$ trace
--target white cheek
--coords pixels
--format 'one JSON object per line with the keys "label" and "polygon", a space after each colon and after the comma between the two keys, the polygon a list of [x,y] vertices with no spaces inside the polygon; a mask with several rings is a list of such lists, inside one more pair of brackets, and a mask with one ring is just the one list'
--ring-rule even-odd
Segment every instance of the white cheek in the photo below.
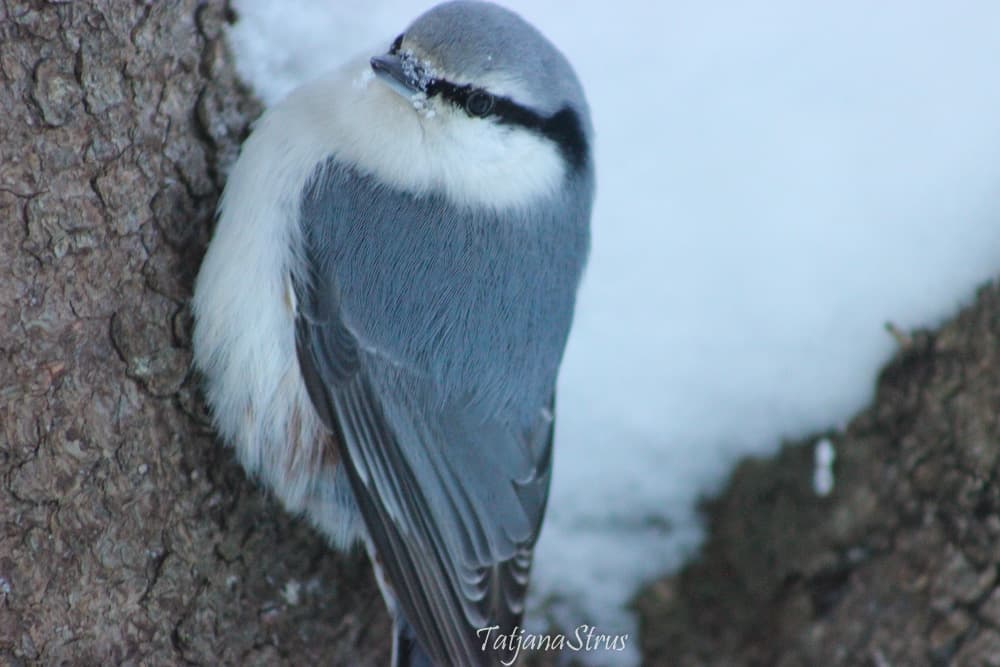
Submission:
{"label": "white cheek", "polygon": [[524,204],[538,197],[550,194],[559,187],[565,175],[563,158],[551,141],[530,131],[497,123],[491,120],[470,117],[462,111],[446,108],[438,111],[437,118],[425,121],[425,161],[439,176],[440,184],[453,200],[499,207]]}
{"label": "white cheek", "polygon": [[278,108],[285,121],[311,137],[312,144],[392,186],[418,194],[436,191],[445,193],[456,203],[502,207],[521,205],[557,190],[565,174],[564,162],[555,144],[533,132],[471,117],[436,98],[428,100],[405,99],[371,74],[367,58],[352,62],[328,80],[301,89]]}

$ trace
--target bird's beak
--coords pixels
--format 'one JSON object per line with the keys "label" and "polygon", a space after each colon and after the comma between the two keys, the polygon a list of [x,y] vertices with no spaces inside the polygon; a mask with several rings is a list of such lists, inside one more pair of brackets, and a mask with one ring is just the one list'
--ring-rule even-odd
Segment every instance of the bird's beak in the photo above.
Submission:
{"label": "bird's beak", "polygon": [[370,64],[375,74],[392,89],[403,97],[408,99],[426,91],[426,83],[421,69],[413,59],[405,56],[401,57],[392,53],[371,58]]}

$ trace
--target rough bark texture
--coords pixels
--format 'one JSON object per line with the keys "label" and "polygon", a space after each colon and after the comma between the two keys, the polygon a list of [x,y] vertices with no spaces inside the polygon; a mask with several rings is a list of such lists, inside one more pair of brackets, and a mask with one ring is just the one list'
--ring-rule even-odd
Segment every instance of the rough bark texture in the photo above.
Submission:
{"label": "rough bark texture", "polygon": [[[215,443],[190,371],[190,317],[186,306],[225,171],[257,107],[236,82],[220,36],[226,13],[222,0],[135,3],[119,0],[73,3],[0,0],[0,664],[386,664],[388,623],[363,557],[334,555],[308,526],[288,516],[242,475],[229,452]],[[1000,665],[1000,486],[996,485],[1000,437],[1000,288],[984,288],[976,304],[936,334],[919,333],[883,375],[875,405],[833,438],[837,448],[836,489],[825,499],[812,493],[812,443],[788,447],[773,460],[744,462],[725,493],[707,506],[712,534],[698,562],[652,587],[638,600],[648,665]]]}
{"label": "rough bark texture", "polygon": [[257,107],[236,82],[221,36],[226,10],[223,2],[110,0],[72,3],[0,0],[0,664],[386,664],[388,647],[386,617],[362,556],[334,556],[308,527],[286,515],[243,476],[230,453],[215,442],[190,372],[188,299],[225,171]]}
{"label": "rough bark texture", "polygon": [[707,505],[711,534],[700,558],[676,576],[662,580],[639,597],[643,648],[650,665],[873,665],[1000,665],[1000,487],[997,483],[1000,454],[1000,286],[983,287],[975,304],[935,333],[915,333],[880,379],[875,405],[855,419],[844,432],[831,435],[837,451],[835,491],[824,499],[812,492],[813,450],[811,443],[788,447],[772,460],[747,461],[739,467],[723,495]]}

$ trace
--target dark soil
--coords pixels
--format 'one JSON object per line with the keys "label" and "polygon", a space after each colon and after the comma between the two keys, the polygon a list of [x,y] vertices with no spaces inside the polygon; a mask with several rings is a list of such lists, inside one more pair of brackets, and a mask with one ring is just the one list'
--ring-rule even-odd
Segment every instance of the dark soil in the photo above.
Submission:
{"label": "dark soil", "polygon": [[836,447],[835,488],[828,497],[819,497],[812,489],[814,439],[786,446],[775,458],[742,462],[722,495],[704,505],[710,532],[701,556],[682,571],[651,586],[635,602],[641,615],[643,664],[688,666],[815,665],[1000,665],[1000,486],[996,485],[1000,438],[1000,289],[996,284],[982,288],[974,304],[936,332],[919,332],[907,337],[896,359],[882,372],[873,406],[855,418],[843,433],[827,434]]}

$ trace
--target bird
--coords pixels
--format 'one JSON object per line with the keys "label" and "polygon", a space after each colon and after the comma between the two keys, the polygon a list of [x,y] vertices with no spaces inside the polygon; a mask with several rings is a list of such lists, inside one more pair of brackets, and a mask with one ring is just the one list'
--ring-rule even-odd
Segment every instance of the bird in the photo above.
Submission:
{"label": "bird", "polygon": [[215,228],[196,279],[191,305],[194,319],[193,357],[219,438],[234,447],[241,464],[292,512],[305,515],[337,549],[363,542],[393,622],[392,665],[510,665],[512,647],[487,644],[483,628],[513,633],[522,621],[533,551],[541,529],[551,477],[556,383],[590,246],[590,224],[595,188],[591,115],[582,86],[567,58],[541,32],[514,12],[490,2],[459,0],[438,5],[417,17],[401,34],[296,90],[262,114],[240,150],[219,203]]}

